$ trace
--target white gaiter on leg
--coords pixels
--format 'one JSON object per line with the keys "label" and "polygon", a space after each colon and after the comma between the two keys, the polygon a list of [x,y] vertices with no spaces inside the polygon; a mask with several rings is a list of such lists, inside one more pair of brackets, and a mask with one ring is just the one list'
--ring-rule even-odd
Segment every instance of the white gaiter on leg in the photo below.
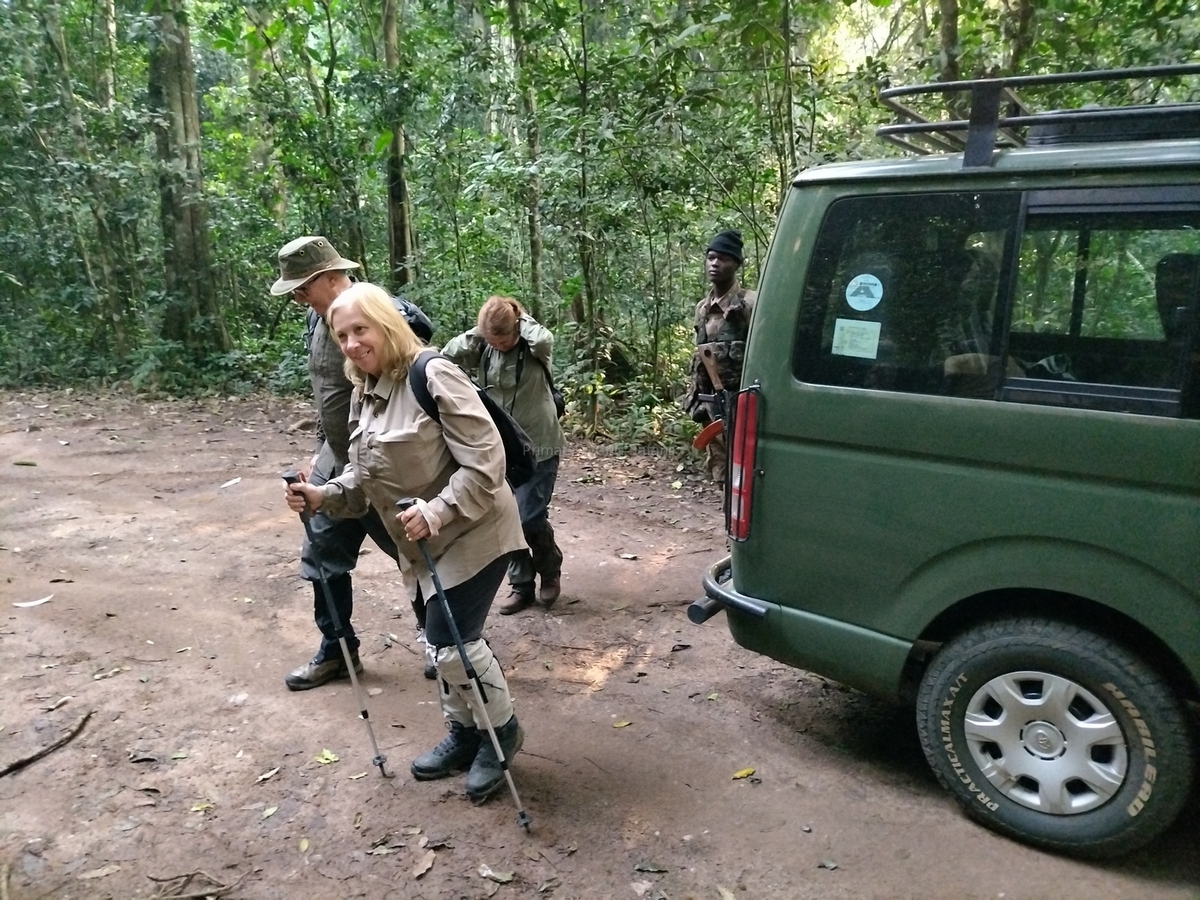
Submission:
{"label": "white gaiter on leg", "polygon": [[[499,663],[485,640],[479,639],[465,644],[468,658],[475,671],[479,676],[486,699],[487,714],[494,728],[499,728],[508,722],[514,711],[507,683]],[[475,725],[481,729],[487,729],[482,711],[476,710],[474,692],[466,677],[466,671],[456,646],[439,647],[437,653],[437,665],[440,678],[449,683],[452,693],[456,688],[462,698],[469,701]]]}
{"label": "white gaiter on leg", "polygon": [[[441,665],[439,663],[437,683],[442,712],[445,719],[470,727],[474,725],[474,718],[472,713],[470,700],[471,694],[469,687],[465,692],[458,686],[447,681]],[[458,678],[462,668],[459,661],[458,672],[454,677]]]}

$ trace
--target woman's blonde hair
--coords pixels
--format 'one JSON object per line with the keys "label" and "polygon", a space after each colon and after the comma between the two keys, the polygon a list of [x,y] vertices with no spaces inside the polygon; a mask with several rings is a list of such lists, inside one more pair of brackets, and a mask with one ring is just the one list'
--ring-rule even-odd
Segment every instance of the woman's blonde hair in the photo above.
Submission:
{"label": "woman's blonde hair", "polygon": [[525,310],[515,298],[506,296],[494,295],[489,297],[479,311],[477,319],[477,333],[486,340],[511,338],[519,332],[519,319],[525,314]]}
{"label": "woman's blonde hair", "polygon": [[[398,379],[406,377],[408,369],[425,346],[415,334],[386,291],[374,284],[363,282],[355,284],[337,297],[327,310],[327,325],[336,338],[336,317],[339,312],[356,306],[364,318],[382,332],[384,338],[379,354],[383,373]],[[347,357],[344,364],[344,373],[357,388],[362,389],[367,375]]]}

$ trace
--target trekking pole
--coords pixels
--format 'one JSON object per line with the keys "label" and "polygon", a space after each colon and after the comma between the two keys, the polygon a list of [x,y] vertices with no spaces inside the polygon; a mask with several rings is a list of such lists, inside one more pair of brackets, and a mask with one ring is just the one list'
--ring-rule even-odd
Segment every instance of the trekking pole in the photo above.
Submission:
{"label": "trekking pole", "polygon": [[[316,562],[323,594],[329,615],[332,621],[360,710],[360,716],[365,724],[374,753],[372,764],[378,766],[382,776],[386,778],[393,777],[385,771],[386,756],[380,751],[374,734],[364,696],[356,674],[343,627],[322,562],[318,557]],[[299,514],[304,526],[309,543],[315,554],[316,543],[310,522],[311,516],[306,502],[305,508]],[[283,479],[289,486],[301,481],[299,474],[292,469],[282,474]]]}
{"label": "trekking pole", "polygon": [[[443,613],[456,645],[479,710],[518,811],[517,822],[528,834],[532,822],[520,799],[510,771],[509,762],[502,749],[486,706],[486,698],[481,680],[470,661],[431,554],[426,539],[418,539],[416,543],[421,551],[431,576]],[[396,506],[402,510],[406,510],[414,506],[416,501],[410,497],[397,501]]]}

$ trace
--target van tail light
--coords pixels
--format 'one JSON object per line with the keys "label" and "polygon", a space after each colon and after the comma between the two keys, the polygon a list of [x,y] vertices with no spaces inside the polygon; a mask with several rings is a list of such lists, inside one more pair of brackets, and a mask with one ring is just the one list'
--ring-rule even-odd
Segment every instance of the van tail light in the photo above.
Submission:
{"label": "van tail light", "polygon": [[728,536],[736,542],[748,539],[755,474],[759,414],[762,397],[756,386],[735,393],[727,424],[732,421],[732,428],[726,436],[729,450],[729,461],[726,488],[726,528]]}

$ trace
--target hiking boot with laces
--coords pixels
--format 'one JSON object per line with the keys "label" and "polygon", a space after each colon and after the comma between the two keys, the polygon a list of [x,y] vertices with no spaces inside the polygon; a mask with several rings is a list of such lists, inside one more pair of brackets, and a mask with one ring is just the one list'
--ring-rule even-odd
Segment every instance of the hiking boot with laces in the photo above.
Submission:
{"label": "hiking boot with laces", "polygon": [[478,753],[481,743],[481,734],[475,726],[467,726],[455,721],[448,721],[449,734],[436,746],[413,761],[410,767],[412,775],[419,780],[431,780],[441,778],[464,770],[471,766]]}
{"label": "hiking boot with laces", "polygon": [[[489,736],[480,732],[481,742],[467,777],[466,790],[468,798],[475,804],[481,804],[504,783],[504,770],[499,761]],[[504,726],[496,729],[496,735],[507,763],[511,764],[512,757],[520,750],[523,743],[524,734],[514,714]]]}
{"label": "hiking boot with laces", "polygon": [[528,587],[522,586],[514,586],[507,598],[501,602],[497,608],[500,615],[511,615],[534,605],[535,601],[533,587],[531,583]]}
{"label": "hiking boot with laces", "polygon": [[[311,689],[331,681],[350,677],[342,655],[325,659],[318,655],[309,662],[289,673],[284,680],[289,689],[295,691]],[[361,674],[363,670],[357,651],[352,651],[350,656],[356,674]]]}

